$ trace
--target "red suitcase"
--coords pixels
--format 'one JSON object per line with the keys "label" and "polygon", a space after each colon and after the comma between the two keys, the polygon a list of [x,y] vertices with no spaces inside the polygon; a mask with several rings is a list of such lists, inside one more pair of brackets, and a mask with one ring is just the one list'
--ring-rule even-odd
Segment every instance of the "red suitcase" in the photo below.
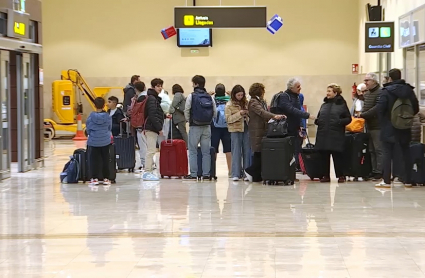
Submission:
{"label": "red suitcase", "polygon": [[176,139],[169,140],[165,140],[161,142],[160,153],[160,174],[162,179],[166,176],[170,178],[174,176],[181,178],[188,175],[188,158],[186,145],[184,140]]}

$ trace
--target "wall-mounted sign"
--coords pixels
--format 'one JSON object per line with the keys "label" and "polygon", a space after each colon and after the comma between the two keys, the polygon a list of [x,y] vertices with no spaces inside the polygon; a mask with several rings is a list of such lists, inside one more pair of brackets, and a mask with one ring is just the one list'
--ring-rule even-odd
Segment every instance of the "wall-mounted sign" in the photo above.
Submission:
{"label": "wall-mounted sign", "polygon": [[394,52],[394,22],[367,22],[365,25],[365,53],[390,52]]}
{"label": "wall-mounted sign", "polygon": [[7,36],[9,37],[27,39],[29,38],[29,14],[24,13],[17,11],[15,11],[10,9],[8,10],[7,27],[8,25],[7,32]]}
{"label": "wall-mounted sign", "polygon": [[352,74],[358,74],[359,72],[359,65],[357,64],[352,64]]}
{"label": "wall-mounted sign", "polygon": [[265,28],[267,23],[267,8],[259,6],[229,7],[225,6],[218,6],[214,7],[174,7],[174,27],[177,28]]}

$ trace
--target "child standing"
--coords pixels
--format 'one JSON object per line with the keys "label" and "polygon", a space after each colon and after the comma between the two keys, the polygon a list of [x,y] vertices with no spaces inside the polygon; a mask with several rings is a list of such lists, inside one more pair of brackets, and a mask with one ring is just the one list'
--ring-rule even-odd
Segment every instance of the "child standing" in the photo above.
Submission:
{"label": "child standing", "polygon": [[112,96],[108,98],[108,103],[107,105],[109,109],[108,108],[108,113],[110,116],[112,120],[112,134],[113,136],[117,136],[119,135],[121,131],[121,127],[123,126],[123,122],[122,121],[125,117],[123,112],[122,109],[118,108],[117,107],[118,102],[118,98],[114,96]]}
{"label": "child standing", "polygon": [[111,143],[112,120],[108,113],[104,111],[105,101],[102,97],[97,97],[94,102],[97,111],[91,113],[86,122],[86,128],[88,135],[87,145],[89,150],[89,157],[91,180],[90,185],[98,185],[103,179],[103,185],[110,185],[111,183],[109,179],[109,167],[108,163],[109,159],[109,146]]}

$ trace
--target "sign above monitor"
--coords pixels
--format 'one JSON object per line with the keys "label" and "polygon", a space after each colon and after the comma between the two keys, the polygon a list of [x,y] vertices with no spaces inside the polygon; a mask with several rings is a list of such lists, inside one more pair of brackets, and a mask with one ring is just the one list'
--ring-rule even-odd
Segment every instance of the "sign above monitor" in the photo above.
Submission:
{"label": "sign above monitor", "polygon": [[365,27],[365,52],[368,53],[390,52],[394,52],[394,22],[384,22],[366,22]]}
{"label": "sign above monitor", "polygon": [[267,23],[267,8],[262,6],[244,6],[242,7],[217,6],[213,7],[174,7],[174,27],[177,28],[265,28]]}

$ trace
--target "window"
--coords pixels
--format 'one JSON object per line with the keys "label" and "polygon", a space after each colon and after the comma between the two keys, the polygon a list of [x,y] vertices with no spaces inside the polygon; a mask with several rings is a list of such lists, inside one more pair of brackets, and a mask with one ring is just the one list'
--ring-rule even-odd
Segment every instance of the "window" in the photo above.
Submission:
{"label": "window", "polygon": [[16,11],[23,12],[27,11],[25,9],[25,0],[14,0],[14,10]]}
{"label": "window", "polygon": [[2,35],[6,36],[7,34],[7,13],[0,12],[0,35]]}
{"label": "window", "polygon": [[411,47],[406,49],[406,76],[405,78],[408,83],[413,84],[415,83],[415,54],[414,47]]}
{"label": "window", "polygon": [[420,90],[420,105],[425,106],[425,45],[419,45],[419,69],[418,71],[420,84],[419,86],[415,86],[416,88],[416,90]]}
{"label": "window", "polygon": [[29,23],[29,29],[28,27],[29,33],[29,39],[32,41],[30,42],[38,43],[38,22],[30,20]]}

